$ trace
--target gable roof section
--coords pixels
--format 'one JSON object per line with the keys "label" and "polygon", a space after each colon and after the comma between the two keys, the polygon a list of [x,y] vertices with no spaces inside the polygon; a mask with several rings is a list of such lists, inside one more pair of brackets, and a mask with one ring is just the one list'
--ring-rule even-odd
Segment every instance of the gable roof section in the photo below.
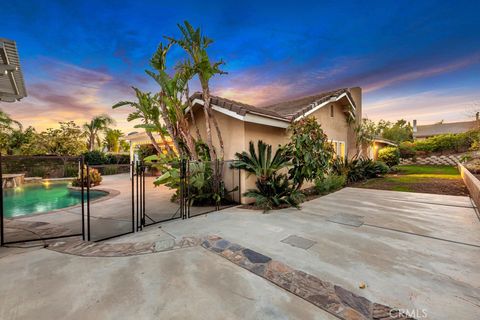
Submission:
{"label": "gable roof section", "polygon": [[345,95],[355,110],[355,105],[348,89],[346,88],[336,90],[327,92],[301,98],[284,102],[277,103],[269,106],[266,106],[265,109],[272,110],[277,112],[281,114],[286,118],[294,120],[303,115],[309,114],[318,107],[323,105],[328,102],[337,100],[344,95]]}
{"label": "gable roof section", "polygon": [[21,99],[27,96],[27,92],[26,91],[22,73],[20,67],[20,62],[15,41],[0,38],[0,101],[13,102]]}
{"label": "gable roof section", "polygon": [[[348,88],[341,89],[288,101],[275,104],[261,108],[240,102],[216,96],[211,96],[211,103],[214,109],[247,122],[247,115],[250,114],[259,117],[269,118],[288,123],[292,122],[300,117],[311,113],[329,102],[339,100],[345,96],[348,100],[355,111],[355,105],[351,96]],[[202,93],[196,92],[191,96],[192,101],[203,104]]]}
{"label": "gable roof section", "polygon": [[478,128],[479,124],[477,121],[467,121],[465,122],[441,123],[429,125],[421,125],[417,126],[417,130],[413,133],[414,137],[426,137],[438,135],[443,134],[450,134],[463,133],[473,129]]}
{"label": "gable roof section", "polygon": [[[263,108],[259,108],[251,105],[236,101],[224,98],[217,96],[211,96],[211,104],[231,111],[241,116],[245,116],[247,113],[251,113],[261,115],[282,119],[286,120],[282,115],[270,110],[266,110]],[[194,99],[202,100],[202,93],[197,92],[192,95],[191,99],[196,100]]]}

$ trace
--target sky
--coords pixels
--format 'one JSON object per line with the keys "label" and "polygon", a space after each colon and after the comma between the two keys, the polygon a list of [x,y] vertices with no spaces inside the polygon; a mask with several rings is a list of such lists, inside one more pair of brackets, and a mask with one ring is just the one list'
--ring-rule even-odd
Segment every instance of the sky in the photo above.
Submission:
{"label": "sky", "polygon": [[[212,59],[225,61],[224,69],[228,74],[215,77],[210,84],[213,94],[259,106],[339,88],[360,86],[363,90],[363,116],[375,120],[417,119],[419,124],[468,120],[475,108],[480,109],[480,1],[284,1],[128,1],[124,0],[112,1],[35,1],[21,0],[2,3],[3,16],[0,20],[0,36],[17,42],[28,95],[18,103],[1,103],[0,108],[25,125],[32,125],[40,130],[54,126],[60,121],[73,120],[80,125],[95,115],[108,113],[117,121],[117,127],[126,132],[133,131],[133,124],[125,120],[130,108],[110,109],[113,104],[122,100],[134,100],[132,86],[155,93],[160,88],[144,71],[149,68],[149,60],[160,42],[165,42],[164,36],[179,36],[177,24],[187,20],[214,40],[209,52]],[[168,57],[170,66],[183,57],[181,51],[175,49]]]}

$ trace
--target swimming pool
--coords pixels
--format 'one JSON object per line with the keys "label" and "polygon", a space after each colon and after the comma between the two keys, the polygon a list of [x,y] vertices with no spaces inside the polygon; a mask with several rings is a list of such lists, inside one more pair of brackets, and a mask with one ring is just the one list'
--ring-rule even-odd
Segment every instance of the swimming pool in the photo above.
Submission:
{"label": "swimming pool", "polygon": [[[9,218],[30,215],[36,213],[41,213],[76,205],[81,203],[81,191],[69,190],[69,182],[62,181],[60,182],[47,182],[27,184],[20,187],[8,189],[4,189],[3,193],[4,199],[4,217]],[[108,193],[100,191],[96,191],[90,190],[90,199],[96,199],[107,195]]]}

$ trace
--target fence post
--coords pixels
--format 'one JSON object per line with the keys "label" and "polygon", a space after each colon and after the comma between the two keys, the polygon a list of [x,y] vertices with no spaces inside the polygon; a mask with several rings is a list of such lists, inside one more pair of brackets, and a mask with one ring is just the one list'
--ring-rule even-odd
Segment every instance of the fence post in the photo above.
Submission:
{"label": "fence post", "polygon": [[141,204],[142,208],[141,217],[141,228],[143,231],[143,227],[145,226],[145,218],[146,210],[145,206],[146,200],[145,181],[145,165],[143,161],[141,163]]}
{"label": "fence post", "polygon": [[2,160],[2,155],[0,152],[0,177],[1,181],[0,188],[1,195],[0,202],[0,209],[1,213],[0,222],[0,245],[3,246],[5,241],[4,240],[4,213],[3,194],[3,179]]}
{"label": "fence post", "polygon": [[90,241],[91,239],[90,226],[90,173],[90,169],[88,163],[86,164],[87,188],[87,241]]}
{"label": "fence post", "polygon": [[186,219],[187,217],[187,211],[188,202],[186,198],[189,195],[186,191],[187,184],[186,181],[187,174],[186,173],[187,167],[186,160],[182,157],[180,164],[180,208],[181,212],[180,212],[182,219]]}
{"label": "fence post", "polygon": [[138,230],[135,230],[135,190],[133,173],[134,169],[134,162],[132,161],[130,165],[130,170],[131,190],[131,204],[132,224],[132,232],[136,232]]}
{"label": "fence post", "polygon": [[80,159],[80,175],[79,179],[81,187],[81,199],[82,203],[81,207],[82,223],[82,240],[85,241],[85,211],[84,204],[85,200],[84,191],[84,156],[82,155]]}

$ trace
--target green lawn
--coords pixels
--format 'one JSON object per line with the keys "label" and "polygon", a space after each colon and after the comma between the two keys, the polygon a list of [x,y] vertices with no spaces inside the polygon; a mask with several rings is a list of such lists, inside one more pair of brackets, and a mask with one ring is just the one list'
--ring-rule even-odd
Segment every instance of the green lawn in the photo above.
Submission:
{"label": "green lawn", "polygon": [[423,175],[440,176],[458,176],[459,174],[457,167],[451,166],[444,166],[422,165],[403,165],[398,167],[399,173],[411,175],[413,174],[417,175],[419,174]]}
{"label": "green lawn", "polygon": [[450,166],[407,165],[399,166],[397,172],[393,172],[381,178],[372,179],[365,182],[361,182],[354,185],[356,187],[397,191],[412,192],[418,192],[444,194],[459,195],[468,195],[468,192],[456,167]]}

